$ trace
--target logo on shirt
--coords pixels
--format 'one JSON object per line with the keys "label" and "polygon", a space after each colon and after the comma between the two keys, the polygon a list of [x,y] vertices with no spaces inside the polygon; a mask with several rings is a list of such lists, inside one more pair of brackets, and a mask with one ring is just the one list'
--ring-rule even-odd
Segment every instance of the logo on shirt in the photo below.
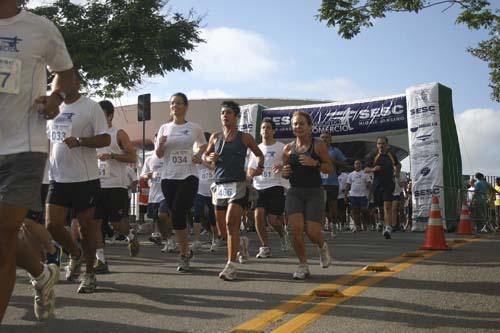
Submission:
{"label": "logo on shirt", "polygon": [[63,113],[59,114],[57,118],[53,121],[57,123],[64,122],[72,122],[72,118],[75,114],[76,113],[66,112],[68,113]]}
{"label": "logo on shirt", "polygon": [[21,39],[16,36],[17,37],[0,37],[0,51],[9,52],[19,52],[18,48],[17,47],[21,40],[23,39]]}
{"label": "logo on shirt", "polygon": [[184,129],[182,130],[173,131],[171,134],[171,136],[175,137],[174,136],[180,137],[178,136],[190,136],[191,132],[189,129]]}
{"label": "logo on shirt", "polygon": [[420,173],[422,176],[426,176],[430,173],[431,169],[429,167],[425,167],[421,169]]}

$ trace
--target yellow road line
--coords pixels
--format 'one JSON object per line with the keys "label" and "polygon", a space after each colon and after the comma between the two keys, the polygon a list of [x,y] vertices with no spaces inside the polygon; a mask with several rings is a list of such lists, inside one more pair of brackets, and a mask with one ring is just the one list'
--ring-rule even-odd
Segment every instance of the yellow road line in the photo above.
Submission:
{"label": "yellow road line", "polygon": [[[274,333],[282,333],[297,332],[302,330],[322,315],[336,307],[338,305],[362,293],[372,286],[386,278],[407,269],[421,261],[442,253],[442,251],[438,251],[434,252],[425,252],[422,257],[416,257],[392,267],[390,271],[379,272],[370,277],[361,281],[357,284],[342,290],[343,295],[344,297],[333,296],[316,305],[302,314],[298,315],[272,331]],[[451,245],[454,249],[480,239],[471,239],[466,241],[466,243],[456,243]]]}
{"label": "yellow road line", "polygon": [[[231,332],[259,332],[264,328],[277,321],[288,314],[319,297],[314,294],[314,290],[338,290],[353,281],[364,276],[371,274],[371,277],[363,280],[359,283],[342,291],[345,297],[333,296],[322,302],[311,309],[298,316],[279,327],[273,332],[290,332],[303,328],[337,305],[361,293],[373,285],[389,276],[408,268],[418,262],[438,254],[443,251],[432,252],[422,251],[418,251],[423,257],[411,257],[411,259],[399,264],[406,257],[398,256],[373,265],[378,266],[396,264],[390,267],[391,271],[386,271],[373,274],[369,271],[361,269],[348,273],[329,283],[322,284],[313,289],[295,297],[271,310],[268,310],[245,322],[235,327]],[[476,241],[481,239],[477,238],[475,239],[467,239],[467,243],[460,243],[450,244],[450,247],[455,248],[463,246],[470,242]]]}

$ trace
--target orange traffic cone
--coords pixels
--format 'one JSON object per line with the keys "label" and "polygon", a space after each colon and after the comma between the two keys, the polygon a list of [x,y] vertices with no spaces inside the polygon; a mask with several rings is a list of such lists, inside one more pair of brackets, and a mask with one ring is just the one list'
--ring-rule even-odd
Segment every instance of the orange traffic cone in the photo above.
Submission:
{"label": "orange traffic cone", "polygon": [[462,206],[462,207],[458,229],[457,234],[464,235],[472,235],[473,233],[472,224],[470,220],[470,213],[466,203],[464,202]]}
{"label": "orange traffic cone", "polygon": [[448,250],[449,248],[446,243],[443,225],[441,219],[441,214],[439,206],[439,201],[436,196],[432,196],[432,201],[426,233],[426,239],[424,245],[419,249],[424,250]]}

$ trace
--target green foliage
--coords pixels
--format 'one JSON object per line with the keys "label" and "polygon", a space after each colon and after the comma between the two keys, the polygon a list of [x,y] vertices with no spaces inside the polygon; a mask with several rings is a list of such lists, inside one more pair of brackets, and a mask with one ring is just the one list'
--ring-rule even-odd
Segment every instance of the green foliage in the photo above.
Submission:
{"label": "green foliage", "polygon": [[91,94],[109,98],[121,96],[124,92],[142,83],[145,76],[164,75],[168,72],[176,70],[192,70],[191,61],[185,58],[186,52],[193,50],[196,44],[203,42],[199,30],[201,19],[193,17],[192,11],[186,17],[178,13],[161,13],[167,2],[159,0],[90,0],[80,5],[72,3],[68,0],[58,0],[50,6],[34,8],[32,11],[53,21],[64,36],[68,50],[75,65],[81,71],[84,85]]}
{"label": "green foliage", "polygon": [[480,42],[476,48],[469,48],[468,51],[475,56],[488,63],[490,70],[490,85],[492,89],[491,98],[500,103],[500,20],[499,9],[493,10],[488,0],[367,0],[323,0],[316,18],[321,21],[326,21],[327,27],[336,27],[340,36],[346,39],[350,39],[360,33],[362,28],[368,28],[373,26],[373,20],[385,17],[386,13],[395,12],[410,12],[417,13],[424,9],[438,5],[447,6],[444,10],[457,5],[462,11],[457,18],[456,23],[464,24],[470,29],[476,30],[483,29],[488,31],[490,39]]}

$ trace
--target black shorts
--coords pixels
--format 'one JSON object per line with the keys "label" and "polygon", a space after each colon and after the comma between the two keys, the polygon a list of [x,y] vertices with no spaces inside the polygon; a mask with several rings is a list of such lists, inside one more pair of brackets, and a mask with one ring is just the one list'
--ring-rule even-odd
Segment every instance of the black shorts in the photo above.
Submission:
{"label": "black shorts", "polygon": [[70,183],[60,183],[52,181],[49,186],[47,198],[47,204],[60,206],[73,209],[75,214],[80,213],[90,208],[95,207],[100,188],[100,183],[99,179],[89,181]]}
{"label": "black shorts", "polygon": [[169,214],[169,210],[167,204],[165,200],[160,201],[162,202],[154,203],[148,203],[147,210],[147,217],[151,219],[157,219],[159,215],[159,213]]}
{"label": "black shorts", "polygon": [[127,217],[128,205],[128,193],[127,189],[123,188],[102,188],[98,196],[96,204],[96,208],[94,216],[96,220],[100,220],[112,222],[118,222]]}
{"label": "black shorts", "polygon": [[393,200],[393,194],[395,186],[394,182],[387,184],[378,184],[375,186],[374,193],[374,200],[377,207],[383,206],[384,201],[385,202],[392,202]]}
{"label": "black shorts", "polygon": [[282,186],[274,186],[269,188],[261,190],[257,190],[258,194],[258,200],[257,198],[256,208],[264,208],[267,214],[279,216],[283,214],[285,206],[285,202],[284,189]]}
{"label": "black shorts", "polygon": [[326,201],[328,202],[339,199],[338,198],[339,190],[339,186],[337,185],[324,185],[322,186],[326,193]]}

